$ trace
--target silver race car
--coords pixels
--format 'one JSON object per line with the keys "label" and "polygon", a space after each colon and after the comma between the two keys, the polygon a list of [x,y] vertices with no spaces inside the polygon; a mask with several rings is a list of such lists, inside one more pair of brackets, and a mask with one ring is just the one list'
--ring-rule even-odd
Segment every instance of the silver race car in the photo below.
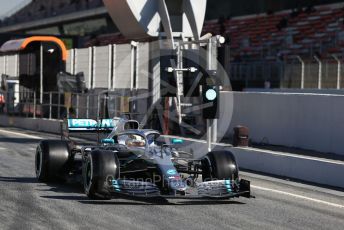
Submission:
{"label": "silver race car", "polygon": [[[110,199],[115,196],[123,195],[127,196],[146,197],[182,198],[193,199],[204,198],[225,199],[242,196],[250,198],[250,182],[239,178],[238,166],[234,156],[230,151],[217,151],[209,152],[199,159],[195,159],[192,153],[182,151],[183,139],[169,139],[169,145],[158,131],[147,129],[140,129],[137,121],[119,118],[96,121],[89,119],[69,119],[62,123],[61,140],[44,140],[40,142],[36,150],[35,169],[38,180],[44,182],[77,180],[81,183],[87,196],[92,199]],[[78,143],[70,137],[70,133],[75,133],[74,137],[91,138],[98,140],[93,144]],[[93,137],[88,135],[92,133]],[[91,139],[88,143],[92,143]]]}

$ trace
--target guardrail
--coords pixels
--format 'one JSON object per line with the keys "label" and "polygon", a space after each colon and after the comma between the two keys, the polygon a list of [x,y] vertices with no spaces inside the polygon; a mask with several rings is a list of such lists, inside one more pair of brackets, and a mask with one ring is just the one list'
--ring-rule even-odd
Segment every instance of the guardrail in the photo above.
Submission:
{"label": "guardrail", "polygon": [[72,93],[50,92],[43,92],[43,103],[39,103],[40,96],[36,92],[27,90],[21,91],[0,91],[0,95],[3,99],[0,103],[0,109],[3,113],[16,116],[37,118],[56,119],[60,120],[66,118],[91,118],[98,119],[107,117],[122,116],[127,116],[133,119],[136,119],[145,115],[145,111],[141,111],[141,113],[131,111],[131,106],[128,105],[134,101],[129,97],[116,94],[112,91],[106,91],[106,90],[96,93]]}

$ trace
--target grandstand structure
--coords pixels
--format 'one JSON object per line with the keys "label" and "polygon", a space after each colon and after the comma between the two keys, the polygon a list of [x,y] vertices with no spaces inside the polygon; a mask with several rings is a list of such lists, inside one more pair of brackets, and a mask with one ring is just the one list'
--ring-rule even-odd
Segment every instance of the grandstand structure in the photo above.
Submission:
{"label": "grandstand structure", "polygon": [[[344,50],[344,2],[343,4],[327,5],[315,8],[310,12],[303,11],[299,12],[283,11],[270,15],[266,14],[243,16],[230,19],[218,20],[211,20],[206,22],[203,29],[203,34],[210,33],[224,35],[229,41],[231,52],[231,61],[237,61],[244,58],[246,61],[269,60],[276,60],[276,57],[281,58],[292,58],[296,55],[312,56],[321,54],[325,57],[334,54],[342,57]],[[100,35],[95,39],[89,41],[88,45],[90,46],[95,44],[104,45],[115,43],[128,43],[127,39],[119,33]],[[284,20],[287,24],[282,28],[278,27]]]}
{"label": "grandstand structure", "polygon": [[208,21],[205,25],[204,32],[210,32],[214,34],[223,34],[230,39],[232,54],[237,55],[245,55],[252,59],[275,59],[276,55],[287,56],[291,54],[311,55],[317,52],[324,55],[333,54],[341,55],[344,50],[344,35],[343,31],[344,27],[344,4],[336,4],[330,5],[315,7],[309,11],[305,10],[291,12],[290,10],[279,12],[269,15],[265,14],[250,16],[239,17],[221,21]]}
{"label": "grandstand structure", "polygon": [[[226,37],[229,41],[231,53],[231,65],[229,65],[232,81],[237,80],[242,82],[243,79],[252,83],[251,87],[263,87],[263,80],[272,82],[273,87],[297,88],[301,86],[300,79],[301,67],[299,61],[300,59],[308,65],[303,74],[306,75],[305,84],[305,88],[317,88],[317,76],[322,75],[323,81],[322,88],[342,88],[343,84],[337,85],[337,77],[343,73],[337,74],[337,61],[344,57],[344,3],[334,4],[303,8],[296,10],[290,10],[273,13],[238,17],[229,19],[215,20],[206,22],[204,29],[204,33],[220,34]],[[325,67],[319,70],[318,63],[319,59]]]}
{"label": "grandstand structure", "polygon": [[33,21],[42,19],[46,19],[47,17],[51,17],[73,13],[79,11],[83,11],[103,6],[102,0],[61,0],[57,1],[51,0],[33,0],[32,2],[11,16],[6,19],[2,21],[2,26],[6,26],[20,23],[29,21],[27,20]]}

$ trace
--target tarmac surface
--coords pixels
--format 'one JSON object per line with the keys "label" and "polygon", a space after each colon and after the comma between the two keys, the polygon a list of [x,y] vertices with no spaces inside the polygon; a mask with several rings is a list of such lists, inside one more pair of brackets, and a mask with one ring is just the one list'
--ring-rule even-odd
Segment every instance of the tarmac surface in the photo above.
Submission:
{"label": "tarmac surface", "polygon": [[[252,229],[343,229],[344,223],[344,192],[274,178],[245,172],[241,172],[241,177],[251,181],[253,195],[255,199],[238,198],[224,201],[186,200],[170,200],[166,202],[154,200],[115,199],[108,201],[94,201],[87,198],[78,184],[48,184],[40,183],[36,180],[34,170],[34,155],[37,144],[42,138],[59,139],[56,135],[33,132],[16,129],[0,128],[0,229]],[[338,179],[343,179],[342,175],[338,175]]]}

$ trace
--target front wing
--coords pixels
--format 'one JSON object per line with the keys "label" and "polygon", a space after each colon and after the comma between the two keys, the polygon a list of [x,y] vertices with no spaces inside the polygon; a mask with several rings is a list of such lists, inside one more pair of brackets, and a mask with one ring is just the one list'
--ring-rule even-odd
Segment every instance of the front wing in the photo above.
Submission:
{"label": "front wing", "polygon": [[171,199],[226,199],[238,197],[244,197],[248,198],[252,197],[250,189],[250,181],[245,180],[241,179],[239,183],[232,180],[220,180],[205,182],[197,183],[195,187],[189,188],[183,193],[174,193],[166,195],[167,194],[162,194],[158,186],[153,183],[147,182],[128,180],[112,180],[112,185],[108,188],[110,193],[114,196],[118,195],[122,195],[136,197],[144,197],[148,198],[161,197]]}

